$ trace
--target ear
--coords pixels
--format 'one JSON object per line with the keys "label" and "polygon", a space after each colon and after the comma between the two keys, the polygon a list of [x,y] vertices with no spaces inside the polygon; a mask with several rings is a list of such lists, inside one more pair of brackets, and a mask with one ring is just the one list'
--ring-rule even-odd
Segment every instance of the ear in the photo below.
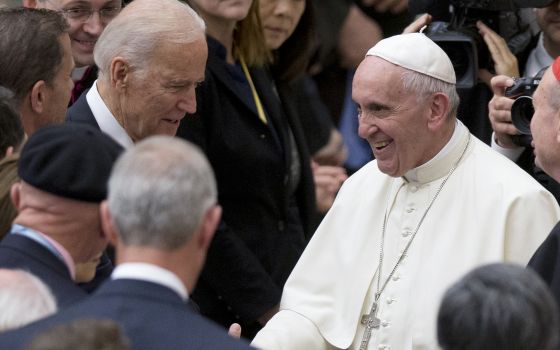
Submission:
{"label": "ear", "polygon": [[120,57],[116,57],[111,61],[110,71],[110,75],[111,85],[119,89],[125,89],[130,78],[130,66],[128,62],[124,58]]}
{"label": "ear", "polygon": [[100,214],[101,218],[102,230],[106,238],[114,247],[118,247],[119,239],[118,234],[113,222],[112,216],[110,213],[106,200],[100,204]]}
{"label": "ear", "polygon": [[428,127],[433,130],[439,129],[447,120],[447,115],[449,111],[449,97],[445,94],[440,92],[433,94],[430,106],[430,114],[428,120]]}
{"label": "ear", "polygon": [[20,194],[21,188],[21,182],[18,181],[11,186],[10,194],[12,203],[18,212],[20,212],[20,208],[21,198]]}
{"label": "ear", "polygon": [[38,80],[32,87],[31,91],[29,95],[30,101],[30,107],[35,113],[40,114],[45,111],[46,91],[46,83],[42,80]]}
{"label": "ear", "polygon": [[35,0],[23,0],[22,3],[23,6],[29,8],[37,8],[37,1]]}
{"label": "ear", "polygon": [[203,218],[200,226],[198,235],[197,240],[197,245],[205,251],[208,249],[221,218],[222,209],[219,205],[215,205],[206,211]]}

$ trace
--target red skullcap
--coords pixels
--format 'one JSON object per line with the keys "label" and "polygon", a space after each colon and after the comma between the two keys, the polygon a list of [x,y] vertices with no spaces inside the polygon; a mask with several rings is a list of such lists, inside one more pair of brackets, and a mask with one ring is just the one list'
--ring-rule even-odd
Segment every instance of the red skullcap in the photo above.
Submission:
{"label": "red skullcap", "polygon": [[556,79],[560,81],[560,57],[557,57],[554,61],[552,65],[552,70]]}

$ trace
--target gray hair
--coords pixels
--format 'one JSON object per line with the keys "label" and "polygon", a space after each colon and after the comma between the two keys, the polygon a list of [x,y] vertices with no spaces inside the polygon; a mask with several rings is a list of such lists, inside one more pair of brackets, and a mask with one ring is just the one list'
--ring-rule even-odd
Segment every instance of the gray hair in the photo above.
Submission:
{"label": "gray hair", "polygon": [[437,335],[440,346],[445,350],[476,350],[480,349],[509,350],[531,349],[548,350],[558,349],[559,343],[558,327],[560,327],[556,302],[548,287],[534,271],[517,265],[496,263],[480,267],[469,273],[448,289],[443,298],[437,318]]}
{"label": "gray hair", "polygon": [[56,312],[57,308],[55,299],[48,287],[39,279],[32,274],[28,272],[21,270],[0,269],[0,311],[0,332],[6,331],[20,327],[52,314]]}
{"label": "gray hair", "polygon": [[450,108],[447,115],[448,120],[456,116],[460,100],[455,84],[448,83],[436,78],[417,72],[406,69],[402,75],[402,83],[405,90],[416,93],[417,95],[417,100],[419,103],[424,102],[427,97],[434,93],[441,92],[448,96]]}
{"label": "gray hair", "polygon": [[94,60],[99,69],[99,79],[108,79],[111,62],[116,57],[122,57],[130,64],[131,68],[144,73],[150,65],[150,61],[158,47],[163,42],[179,44],[188,44],[205,37],[205,23],[193,9],[183,2],[176,0],[135,0],[121,11],[119,15],[109,23],[97,41],[94,51]]}
{"label": "gray hair", "polygon": [[172,250],[186,243],[199,226],[206,211],[217,202],[217,188],[213,172],[203,153],[194,145],[180,139],[166,136],[154,136],[141,141],[124,153],[114,166],[109,182],[108,206],[122,242],[128,246],[148,246],[168,250]]}

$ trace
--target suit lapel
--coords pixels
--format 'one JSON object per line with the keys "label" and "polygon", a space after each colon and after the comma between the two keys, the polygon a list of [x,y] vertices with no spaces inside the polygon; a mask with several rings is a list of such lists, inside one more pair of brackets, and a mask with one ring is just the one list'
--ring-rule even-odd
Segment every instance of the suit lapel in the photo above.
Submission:
{"label": "suit lapel", "polygon": [[87,124],[96,128],[100,130],[99,124],[97,122],[87,102],[86,96],[89,90],[83,92],[76,102],[68,109],[66,116],[66,122],[75,122]]}

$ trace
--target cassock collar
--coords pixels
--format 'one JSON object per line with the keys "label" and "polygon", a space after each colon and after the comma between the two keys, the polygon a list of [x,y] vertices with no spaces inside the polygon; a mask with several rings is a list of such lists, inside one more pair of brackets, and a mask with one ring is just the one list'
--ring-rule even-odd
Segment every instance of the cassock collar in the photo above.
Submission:
{"label": "cassock collar", "polygon": [[468,142],[469,134],[468,130],[461,121],[456,120],[455,128],[451,138],[445,146],[440,151],[437,155],[426,163],[416,168],[410,170],[402,177],[403,181],[414,183],[423,184],[431,182],[441,178],[448,174],[450,169],[460,156]]}

